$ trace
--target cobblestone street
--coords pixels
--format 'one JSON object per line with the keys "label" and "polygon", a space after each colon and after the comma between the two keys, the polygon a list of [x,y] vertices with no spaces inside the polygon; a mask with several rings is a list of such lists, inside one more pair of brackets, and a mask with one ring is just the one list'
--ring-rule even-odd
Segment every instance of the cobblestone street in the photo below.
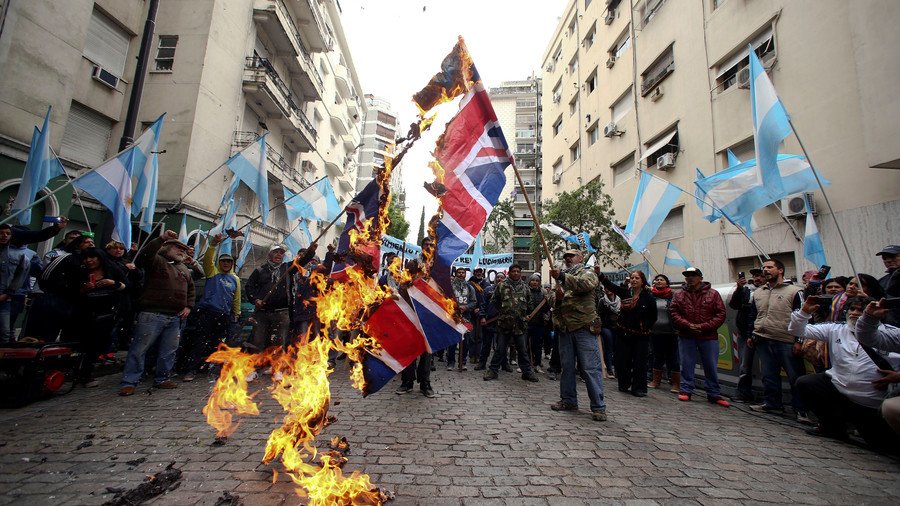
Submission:
{"label": "cobblestone street", "polygon": [[[810,437],[793,420],[748,412],[743,405],[725,409],[709,405],[701,394],[691,403],[680,403],[664,388],[641,400],[616,391],[614,384],[606,383],[609,422],[592,422],[583,385],[578,385],[582,406],[579,412],[552,413],[548,405],[558,399],[558,383],[542,376],[539,384],[524,383],[514,374],[501,373],[500,381],[484,382],[479,372],[434,372],[433,383],[438,397],[429,400],[417,392],[395,396],[396,381],[366,400],[349,386],[345,362],[332,374],[333,409],[338,420],[320,436],[320,446],[333,435],[346,436],[352,448],[346,469],[367,472],[375,484],[395,494],[394,505],[556,504],[716,504],[769,502],[803,504],[897,504],[900,500],[900,463],[857,446]],[[280,413],[265,391],[259,393],[262,415],[245,418],[225,446],[211,446],[215,435],[200,412],[211,384],[204,381],[180,384],[177,390],[149,392],[145,383],[133,397],[116,396],[118,375],[103,377],[99,389],[79,388],[66,395],[0,414],[0,504],[100,504],[114,497],[109,489],[131,489],[172,462],[184,472],[178,488],[154,500],[153,504],[214,504],[226,492],[238,495],[245,505],[301,504],[284,472],[273,485],[272,470],[280,466],[260,464],[266,438]],[[253,382],[252,388],[262,389],[269,380]]]}

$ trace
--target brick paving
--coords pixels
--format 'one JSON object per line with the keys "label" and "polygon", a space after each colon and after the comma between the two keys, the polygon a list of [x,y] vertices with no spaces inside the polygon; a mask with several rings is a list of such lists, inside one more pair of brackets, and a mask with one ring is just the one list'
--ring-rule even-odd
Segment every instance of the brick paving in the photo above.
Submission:
{"label": "brick paving", "polygon": [[[814,438],[788,419],[752,413],[739,406],[728,409],[710,406],[701,395],[690,403],[678,402],[665,388],[642,400],[617,392],[614,384],[606,383],[609,422],[592,422],[583,385],[578,385],[582,411],[557,413],[547,407],[558,398],[558,383],[544,378],[537,384],[522,382],[516,374],[501,373],[500,380],[485,383],[477,371],[432,373],[437,397],[429,400],[417,392],[395,396],[396,382],[366,400],[348,385],[346,365],[340,362],[332,382],[335,422],[320,437],[346,436],[352,448],[347,469],[367,472],[374,483],[395,493],[394,505],[446,505],[719,504],[778,503],[807,504],[900,504],[900,462],[854,445]],[[101,378],[101,387],[76,391],[19,409],[0,411],[0,504],[100,504],[114,496],[107,488],[130,489],[171,462],[184,471],[180,486],[151,503],[170,505],[214,504],[226,491],[239,496],[246,505],[301,504],[284,474],[272,484],[272,471],[280,466],[260,464],[264,442],[279,415],[278,407],[261,391],[261,416],[245,418],[225,446],[211,446],[214,434],[200,412],[210,385],[204,380],[180,385],[177,390],[149,392],[143,383],[134,397],[116,396],[118,375]],[[267,380],[254,383],[253,388],[264,388]]]}

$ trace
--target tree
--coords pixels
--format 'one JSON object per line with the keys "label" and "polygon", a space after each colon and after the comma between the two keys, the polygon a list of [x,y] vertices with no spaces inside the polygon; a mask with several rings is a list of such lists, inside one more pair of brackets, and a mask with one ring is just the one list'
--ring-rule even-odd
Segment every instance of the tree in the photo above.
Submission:
{"label": "tree", "polygon": [[497,253],[505,251],[508,249],[512,235],[511,231],[513,226],[514,210],[514,205],[512,199],[506,199],[499,202],[494,206],[490,215],[487,220],[484,228],[485,232],[485,238],[484,249],[486,253]]}
{"label": "tree", "polygon": [[[541,223],[555,222],[577,233],[588,232],[594,248],[622,261],[630,254],[631,250],[627,243],[611,229],[615,213],[612,206],[612,198],[603,192],[604,184],[599,178],[571,192],[563,192],[554,200],[547,200],[542,203]],[[558,236],[544,231],[544,236],[551,251],[557,257],[563,250],[576,246],[565,241]],[[532,236],[531,250],[538,263],[543,258],[544,252],[536,230]],[[606,260],[603,255],[598,255],[598,263],[602,263]]]}
{"label": "tree", "polygon": [[422,209],[417,237],[416,244],[418,245],[422,245],[424,240],[425,234],[425,209],[423,205]]}
{"label": "tree", "polygon": [[388,211],[388,215],[390,223],[385,232],[386,234],[405,241],[410,227],[404,216],[402,208],[399,207],[394,199],[391,199]]}

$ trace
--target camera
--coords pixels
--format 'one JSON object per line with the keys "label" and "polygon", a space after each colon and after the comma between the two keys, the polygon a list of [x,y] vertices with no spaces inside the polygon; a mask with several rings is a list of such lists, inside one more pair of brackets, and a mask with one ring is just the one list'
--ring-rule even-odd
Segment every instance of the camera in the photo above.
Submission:
{"label": "camera", "polygon": [[741,279],[746,279],[746,275],[745,272],[742,271],[738,273],[738,278]]}
{"label": "camera", "polygon": [[59,216],[45,216],[42,218],[42,222],[46,223],[50,223],[57,224],[62,222],[62,218]]}
{"label": "camera", "polygon": [[826,280],[831,268],[831,266],[826,265],[822,265],[819,270],[816,276],[818,280],[822,281]]}

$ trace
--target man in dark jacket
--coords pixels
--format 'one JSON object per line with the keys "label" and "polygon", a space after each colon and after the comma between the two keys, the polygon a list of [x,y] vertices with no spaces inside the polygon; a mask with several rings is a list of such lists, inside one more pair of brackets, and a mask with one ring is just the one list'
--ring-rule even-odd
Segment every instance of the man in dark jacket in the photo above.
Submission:
{"label": "man in dark jacket", "polygon": [[[878,280],[880,285],[884,290],[887,297],[900,297],[900,245],[887,245],[875,256],[880,256],[886,269],[886,274]],[[900,308],[890,309],[884,319],[884,323],[894,326],[900,326]]]}
{"label": "man in dark jacket", "polygon": [[246,285],[247,299],[255,304],[254,318],[255,322],[250,339],[245,345],[256,353],[268,348],[270,336],[275,336],[274,342],[283,346],[287,341],[290,322],[290,310],[293,288],[293,281],[291,276],[287,275],[290,264],[284,263],[285,247],[279,244],[275,244],[270,248],[266,263],[254,270],[250,276]]}
{"label": "man in dark jacket", "polygon": [[752,277],[749,283],[746,277],[738,277],[735,289],[729,301],[729,307],[737,311],[736,324],[738,335],[738,341],[740,364],[736,402],[752,402],[754,399],[752,391],[752,384],[753,378],[752,374],[755,356],[755,349],[746,345],[752,334],[755,319],[752,314],[752,291],[766,282],[761,268],[753,268],[748,271]]}
{"label": "man in dark jacket", "polygon": [[670,307],[673,322],[678,330],[682,375],[679,400],[690,401],[694,388],[694,370],[699,356],[705,375],[705,387],[708,402],[725,407],[731,406],[720,394],[720,388],[717,377],[717,361],[719,352],[718,329],[724,322],[726,313],[723,301],[718,292],[712,289],[708,282],[703,282],[702,273],[699,269],[691,267],[682,272],[685,278],[684,288],[674,296]]}
{"label": "man in dark jacket", "polygon": [[178,234],[168,229],[162,236],[150,241],[136,258],[135,264],[146,272],[143,292],[137,303],[137,323],[120,385],[119,396],[132,396],[144,370],[146,352],[157,343],[158,356],[155,370],[154,387],[164,389],[173,389],[178,387],[169,377],[174,366],[183,323],[190,313],[195,303],[194,286],[191,273],[184,264],[187,254],[188,247],[177,240]]}

